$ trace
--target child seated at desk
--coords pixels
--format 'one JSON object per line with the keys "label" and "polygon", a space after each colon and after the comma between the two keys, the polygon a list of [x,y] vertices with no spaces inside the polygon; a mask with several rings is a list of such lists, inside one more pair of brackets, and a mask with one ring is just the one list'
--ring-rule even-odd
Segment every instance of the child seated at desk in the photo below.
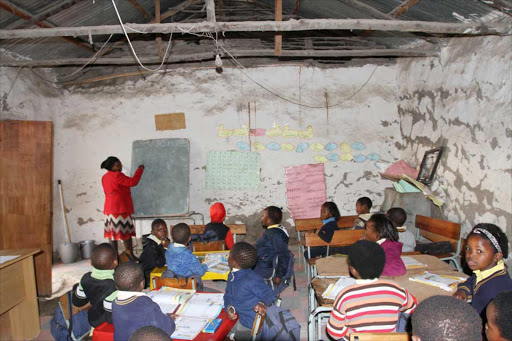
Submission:
{"label": "child seated at desk", "polygon": [[354,229],[364,229],[366,225],[366,223],[371,216],[372,215],[370,212],[372,206],[372,202],[370,198],[366,197],[360,197],[356,202],[356,212],[358,216],[358,217],[355,221],[354,225]]}
{"label": "child seated at desk", "polygon": [[359,333],[370,332],[374,333],[383,332],[392,332],[396,331],[400,313],[411,314],[417,306],[417,300],[408,291],[392,281],[379,279],[385,264],[385,257],[384,250],[377,243],[364,240],[359,240],[348,249],[349,272],[356,278],[356,284],[345,288],[339,293],[334,302],[327,327],[327,333],[333,338],[337,340],[341,339],[348,340],[350,333]]}
{"label": "child seated at desk", "polygon": [[505,291],[512,290],[512,280],[509,274],[507,273],[503,259],[508,257],[508,239],[505,233],[496,225],[483,223],[475,226],[468,236],[465,256],[468,267],[474,272],[465,282],[458,285],[458,289],[453,296],[465,301],[471,300],[471,305],[485,321],[485,308],[494,297],[500,292]]}
{"label": "child seated at desk", "polygon": [[407,219],[407,215],[404,209],[396,207],[390,209],[386,212],[386,216],[390,219],[393,224],[393,226],[397,229],[399,238],[398,241],[403,244],[402,248],[402,252],[413,252],[416,246],[416,242],[415,237],[413,233],[407,230],[407,226],[404,225]]}
{"label": "child seated at desk", "polygon": [[209,268],[206,264],[201,264],[198,259],[187,247],[191,239],[191,234],[190,227],[184,223],[180,223],[172,227],[171,234],[173,241],[170,245],[165,254],[167,267],[167,271],[163,273],[162,277],[174,277],[176,276],[189,278],[192,277],[196,279],[198,292],[203,290],[203,286],[201,278]]}
{"label": "child seated at desk", "polygon": [[280,208],[274,206],[270,206],[264,209],[261,221],[264,231],[260,238],[256,241],[256,247],[258,255],[258,259],[253,271],[265,278],[270,278],[274,271],[274,263],[276,256],[278,259],[273,280],[276,287],[280,285],[283,277],[287,272],[291,254],[288,248],[289,236],[287,230],[280,224],[282,219],[282,212]]}
{"label": "child seated at desk", "polygon": [[143,269],[145,277],[145,286],[148,287],[150,280],[150,274],[153,269],[157,267],[158,268],[165,266],[166,262],[165,253],[169,243],[167,226],[164,220],[160,219],[155,219],[151,225],[151,234],[143,236],[142,245],[143,243],[143,251],[140,257],[140,263]]}
{"label": "child seated at desk", "polygon": [[448,296],[432,296],[421,302],[418,306],[411,318],[412,322],[412,341],[450,340],[453,341],[478,341],[482,340],[482,322],[477,313],[464,302],[458,301],[452,297]]}
{"label": "child seated at desk", "polygon": [[210,215],[211,221],[205,227],[203,234],[196,235],[192,235],[192,241],[207,241],[205,242],[213,241],[217,241],[224,240],[225,245],[227,249],[231,249],[234,243],[233,236],[228,226],[225,225],[224,222],[226,215],[226,211],[224,205],[219,202],[215,202],[210,208]]}
{"label": "child seated at desk", "polygon": [[[320,238],[327,243],[331,242],[334,232],[339,229],[337,222],[340,218],[340,214],[339,210],[337,206],[334,202],[325,202],[321,207],[320,215],[323,225],[320,230],[315,231],[319,238]],[[322,257],[327,255],[327,246],[318,246],[316,247],[310,247],[310,251],[309,251],[311,258]],[[308,260],[308,252],[306,249],[304,252],[304,257]],[[330,252],[331,254],[336,252]]]}
{"label": "child seated at desk", "polygon": [[139,264],[133,262],[129,262],[120,265],[116,270],[114,274],[115,285],[118,290],[117,295],[112,304],[112,317],[114,328],[114,340],[128,340],[133,333],[139,329],[146,326],[152,326],[157,327],[165,331],[169,336],[175,331],[175,323],[173,319],[162,312],[160,307],[142,292],[144,288],[144,274],[142,268]]}
{"label": "child seated at desk", "polygon": [[512,291],[506,291],[498,294],[491,303],[489,303],[486,309],[486,317],[487,323],[485,326],[485,333],[488,341],[512,341]]}
{"label": "child seated at desk", "polygon": [[383,214],[373,214],[366,224],[366,228],[362,238],[363,239],[378,243],[384,249],[385,255],[385,265],[381,276],[400,276],[406,273],[406,267],[401,258],[402,244],[398,240],[398,232],[389,219]]}
{"label": "child seated at desk", "polygon": [[91,326],[96,327],[105,322],[112,322],[110,311],[104,310],[104,304],[110,305],[112,301],[110,297],[116,290],[114,282],[114,270],[118,264],[118,260],[117,253],[113,246],[108,243],[101,243],[92,250],[91,261],[93,268],[92,272],[88,272],[81,278],[80,282],[73,287],[73,293],[72,301],[73,305],[80,307],[90,303],[91,307],[88,311],[88,319]]}
{"label": "child seated at desk", "polygon": [[235,338],[242,340],[249,340],[252,326],[256,313],[263,314],[266,312],[266,307],[274,303],[277,297],[273,290],[267,285],[261,276],[255,273],[252,269],[256,263],[258,258],[257,251],[255,247],[245,242],[239,242],[234,245],[229,254],[228,262],[232,270],[228,278],[224,299],[225,308],[229,318],[234,321],[238,316],[239,319],[234,328],[235,332]]}

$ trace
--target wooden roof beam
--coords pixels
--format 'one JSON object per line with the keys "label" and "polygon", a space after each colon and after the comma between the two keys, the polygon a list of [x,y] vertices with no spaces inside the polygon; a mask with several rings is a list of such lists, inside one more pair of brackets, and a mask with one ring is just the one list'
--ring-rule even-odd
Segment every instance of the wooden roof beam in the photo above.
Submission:
{"label": "wooden roof beam", "polygon": [[137,0],[128,0],[132,5],[132,6],[136,8],[139,13],[143,15],[148,21],[152,21],[154,19],[152,15],[147,11],[145,10],[143,6],[138,3]]}
{"label": "wooden roof beam", "polygon": [[[274,21],[240,22],[221,22],[211,23],[207,22],[195,23],[126,24],[131,28],[146,34],[180,32],[184,33],[227,32],[284,32],[321,30],[364,30],[410,32],[420,32],[434,34],[452,34],[468,36],[481,35],[508,35],[512,33],[512,29],[508,23],[491,22],[455,23],[416,21],[386,20],[372,19],[301,19],[278,22]],[[112,25],[76,27],[60,27],[43,29],[0,30],[0,39],[10,39],[78,36],[113,34],[123,34],[122,28],[118,24]]]}
{"label": "wooden roof beam", "polygon": [[176,14],[185,9],[189,6],[200,2],[202,0],[187,0],[180,4],[165,12],[161,14],[160,20],[164,22],[167,18],[171,17]]}
{"label": "wooden roof beam", "polygon": [[215,7],[215,5],[214,0],[205,0],[206,5],[207,19],[208,22],[216,22]]}
{"label": "wooden roof beam", "polygon": [[387,14],[393,17],[397,17],[405,13],[406,12],[413,6],[420,1],[418,0],[407,0],[395,8],[390,12]]}
{"label": "wooden roof beam", "polygon": [[[8,1],[4,0],[0,0],[0,8],[21,18],[30,21],[34,21],[33,19],[34,15],[18,6]],[[73,37],[61,36],[64,39],[74,44],[90,51],[94,52],[94,49],[88,44],[84,42],[79,39]],[[53,28],[57,28],[57,26],[45,20],[41,20],[39,21],[35,21],[34,24],[43,28],[49,29]]]}
{"label": "wooden roof beam", "polygon": [[[360,50],[283,50],[281,57],[312,58],[334,58],[357,57],[427,57],[436,56],[438,52],[434,49],[364,49]],[[5,60],[5,58],[0,61],[0,66],[46,67],[63,66],[84,65],[90,59],[84,58],[56,59],[50,60]],[[177,54],[173,54],[166,60],[166,64],[178,62],[195,62],[213,59],[213,55],[210,51],[183,55]],[[274,49],[256,49],[254,50],[231,50],[230,53],[235,57],[275,57],[274,53]],[[99,58],[90,66],[107,65],[139,65],[133,57],[121,57],[117,58]],[[140,61],[146,65],[159,64],[162,62],[156,57],[140,57]]]}

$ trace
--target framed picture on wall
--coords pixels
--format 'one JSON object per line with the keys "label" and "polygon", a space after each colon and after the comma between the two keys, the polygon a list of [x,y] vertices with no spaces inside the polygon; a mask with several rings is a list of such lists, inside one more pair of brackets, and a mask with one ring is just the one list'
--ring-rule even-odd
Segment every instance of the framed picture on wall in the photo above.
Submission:
{"label": "framed picture on wall", "polygon": [[436,149],[430,150],[425,152],[418,175],[417,180],[418,181],[426,185],[430,185],[432,182],[434,177],[444,149],[444,146]]}

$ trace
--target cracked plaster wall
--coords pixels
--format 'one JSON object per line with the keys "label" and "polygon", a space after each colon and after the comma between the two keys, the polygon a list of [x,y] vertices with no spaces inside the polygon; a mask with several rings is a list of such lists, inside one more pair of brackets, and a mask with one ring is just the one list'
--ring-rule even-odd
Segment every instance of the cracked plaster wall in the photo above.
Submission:
{"label": "cracked plaster wall", "polygon": [[442,145],[447,147],[437,172],[437,177],[443,179],[447,198],[444,213],[447,219],[462,223],[465,236],[475,224],[482,222],[493,223],[501,227],[511,239],[512,233],[512,87],[512,37],[458,38],[448,41],[437,58],[411,59],[398,59],[399,71],[397,76],[398,94],[398,108],[402,138],[402,142],[397,143],[403,159],[419,165],[424,152]]}
{"label": "cracked plaster wall", "polygon": [[[35,80],[28,70],[23,70],[7,101],[7,110],[2,112],[2,119],[49,120],[55,122],[53,215],[54,249],[64,240],[64,223],[56,184],[58,179],[62,179],[73,241],[88,239],[103,240],[102,212],[104,197],[100,181],[104,171],[100,170],[100,163],[109,155],[117,155],[127,167],[131,164],[131,145],[134,140],[179,137],[189,138],[191,144],[190,187],[190,209],[201,212],[208,218],[209,205],[216,201],[222,201],[227,207],[227,223],[246,223],[249,231],[247,239],[253,241],[261,232],[260,218],[262,209],[268,205],[286,206],[284,167],[315,162],[312,157],[329,152],[260,151],[262,158],[260,191],[205,190],[205,163],[207,151],[237,150],[236,142],[247,141],[247,137],[221,138],[217,136],[217,125],[222,124],[229,130],[248,123],[248,102],[251,102],[251,127],[270,129],[273,124],[289,124],[290,128],[303,130],[309,125],[313,125],[315,137],[309,140],[278,138],[252,138],[252,143],[258,141],[297,144],[301,142],[337,143],[346,142],[362,142],[367,145],[364,153],[377,152],[386,160],[395,161],[399,155],[394,144],[400,137],[396,97],[396,65],[366,65],[366,66],[324,69],[300,66],[260,67],[246,70],[252,78],[269,84],[278,92],[305,102],[324,105],[326,91],[330,105],[328,115],[326,108],[313,109],[297,106],[281,100],[256,85],[235,69],[226,68],[221,76],[211,70],[175,70],[165,76],[155,75],[136,81],[113,81],[106,85],[58,90],[47,84],[37,84],[41,88],[49,88],[59,93],[48,95],[44,89],[32,89]],[[382,181],[373,162],[356,163],[339,161],[325,163],[327,199],[336,201],[343,215],[355,213],[355,201],[359,196],[368,195],[373,199],[376,207],[382,202],[383,189],[390,184]],[[155,131],[154,114],[185,112],[187,129],[171,131]],[[1,75],[3,84],[11,85],[16,69],[3,69]],[[285,224],[292,233],[290,214],[285,208]],[[339,106],[332,105],[344,101],[360,89],[370,79],[360,92]],[[149,222],[144,222],[144,229],[149,229]],[[6,92],[7,86],[2,86],[2,94]]]}

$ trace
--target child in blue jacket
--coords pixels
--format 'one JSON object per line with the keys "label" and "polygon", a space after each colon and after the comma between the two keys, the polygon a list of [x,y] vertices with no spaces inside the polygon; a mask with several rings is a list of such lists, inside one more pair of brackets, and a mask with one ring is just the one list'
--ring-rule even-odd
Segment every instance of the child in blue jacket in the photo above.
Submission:
{"label": "child in blue jacket", "polygon": [[282,212],[280,208],[274,206],[270,206],[264,209],[261,221],[262,225],[265,230],[260,238],[256,241],[256,246],[258,257],[254,272],[265,278],[270,278],[274,270],[274,261],[277,255],[278,259],[276,266],[275,273],[273,280],[276,287],[280,285],[283,277],[286,273],[290,258],[290,253],[288,248],[289,236],[285,228],[281,225],[282,217]]}
{"label": "child in blue jacket", "polygon": [[197,257],[187,248],[191,238],[191,234],[190,227],[184,223],[180,223],[172,227],[171,234],[173,241],[169,246],[165,254],[166,260],[167,270],[163,275],[163,277],[174,277],[174,275],[187,278],[192,277],[196,278],[198,291],[202,290],[202,285],[201,276],[203,276],[209,267],[205,264],[201,264]]}
{"label": "child in blue jacket", "polygon": [[237,242],[230,251],[228,262],[232,270],[228,278],[224,299],[225,308],[230,319],[234,320],[238,317],[239,321],[234,329],[236,338],[241,340],[250,339],[250,334],[256,313],[263,314],[266,312],[266,307],[272,305],[276,299],[276,295],[272,289],[266,284],[261,276],[257,274],[251,269],[255,264],[258,258],[256,249],[251,245],[245,242]]}

